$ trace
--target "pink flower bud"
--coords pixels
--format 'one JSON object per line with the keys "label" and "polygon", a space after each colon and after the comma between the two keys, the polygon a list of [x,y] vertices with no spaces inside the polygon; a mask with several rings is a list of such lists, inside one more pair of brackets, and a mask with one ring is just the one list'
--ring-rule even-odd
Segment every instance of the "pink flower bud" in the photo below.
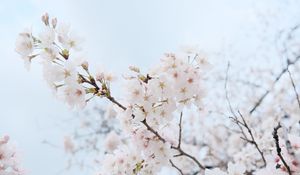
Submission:
{"label": "pink flower bud", "polygon": [[53,18],[51,22],[54,29],[55,27],[56,29],[57,23],[57,18]]}
{"label": "pink flower bud", "polygon": [[47,27],[49,24],[49,17],[48,13],[46,13],[42,16],[42,20]]}

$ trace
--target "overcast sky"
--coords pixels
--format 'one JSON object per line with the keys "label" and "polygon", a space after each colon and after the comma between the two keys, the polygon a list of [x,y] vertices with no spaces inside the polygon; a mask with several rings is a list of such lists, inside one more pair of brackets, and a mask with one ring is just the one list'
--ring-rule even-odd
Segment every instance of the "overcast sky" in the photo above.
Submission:
{"label": "overcast sky", "polygon": [[[74,112],[65,105],[54,98],[43,79],[40,64],[33,63],[30,73],[26,71],[22,61],[14,51],[14,44],[17,34],[26,27],[31,27],[35,33],[40,25],[40,16],[45,12],[71,24],[73,29],[80,35],[85,38],[84,49],[88,59],[95,64],[101,64],[118,73],[127,69],[128,65],[132,64],[144,67],[157,63],[161,55],[166,52],[175,51],[182,45],[197,45],[207,51],[220,51],[226,44],[241,40],[243,31],[250,30],[257,21],[255,10],[268,12],[271,17],[278,17],[277,11],[283,12],[281,16],[285,17],[283,25],[295,20],[293,13],[298,11],[300,6],[281,4],[279,0],[275,1],[268,0],[257,2],[249,0],[218,0],[186,0],[182,1],[170,0],[153,0],[149,1],[139,0],[113,0],[107,1],[95,0],[0,0],[0,61],[0,80],[1,84],[0,97],[0,136],[4,133],[9,134],[16,143],[22,155],[24,166],[31,175],[57,175],[65,166],[64,154],[61,149],[42,144],[43,139],[61,147],[63,138],[70,128],[62,128],[61,123],[66,119],[73,116]],[[65,171],[60,174],[69,175],[84,175],[89,173],[76,171],[71,172]]]}

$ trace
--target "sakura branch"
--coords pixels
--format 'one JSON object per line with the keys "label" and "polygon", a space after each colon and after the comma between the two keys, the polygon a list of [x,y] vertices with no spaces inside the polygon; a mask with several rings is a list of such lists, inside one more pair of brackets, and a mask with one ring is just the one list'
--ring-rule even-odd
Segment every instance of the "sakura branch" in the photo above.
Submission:
{"label": "sakura branch", "polygon": [[[206,56],[198,50],[190,49],[177,53],[166,53],[155,66],[146,71],[134,66],[129,66],[129,73],[123,74],[122,85],[124,90],[121,96],[114,96],[113,88],[118,77],[103,68],[96,69],[94,65],[90,65],[82,52],[81,44],[83,40],[74,33],[69,26],[45,14],[42,18],[44,29],[38,34],[33,34],[31,30],[25,30],[19,34],[16,43],[16,50],[25,62],[25,66],[29,68],[32,62],[38,61],[42,64],[44,78],[56,97],[75,109],[83,109],[93,100],[100,98],[112,104],[114,113],[113,117],[104,119],[112,122],[114,126],[109,126],[109,130],[99,133],[97,127],[92,131],[75,137],[65,137],[65,148],[71,155],[78,150],[74,145],[73,139],[91,137],[105,142],[102,146],[103,158],[97,162],[98,175],[151,175],[160,173],[164,168],[172,169],[182,175],[202,174],[209,175],[222,175],[251,174],[260,175],[273,174],[300,173],[299,161],[300,143],[295,119],[288,119],[291,125],[284,127],[290,131],[287,147],[282,152],[285,158],[279,160],[272,150],[279,146],[279,135],[275,144],[268,131],[273,129],[274,123],[285,119],[278,117],[285,108],[271,107],[261,112],[261,116],[255,117],[248,120],[239,112],[235,113],[228,92],[228,74],[230,65],[228,64],[225,80],[225,99],[223,85],[220,93],[213,88],[209,82],[217,83],[219,77],[223,72],[215,76]],[[273,89],[268,89],[251,108],[250,115],[258,108]],[[289,70],[286,66],[272,82],[272,88]],[[289,165],[291,171],[286,171],[282,168],[277,170],[276,166],[280,161]],[[225,113],[226,101],[232,116],[232,123]],[[289,62],[287,66],[295,65],[300,58],[296,56],[294,61]],[[247,110],[251,102],[248,98],[242,110]],[[88,142],[89,145],[101,152],[97,144]],[[242,83],[263,87],[243,79]],[[245,98],[248,94],[243,96],[239,93],[243,89],[236,89],[240,98]],[[296,77],[293,77],[293,86],[296,91]],[[288,110],[293,112],[294,108],[289,106]],[[280,92],[286,92],[284,85]],[[239,132],[232,131],[238,126]],[[289,95],[283,93],[281,98]],[[100,134],[105,135],[104,139]]]}
{"label": "sakura branch", "polygon": [[[231,117],[230,117],[236,125],[238,125],[239,128],[243,136],[240,138],[251,144],[255,146],[255,147],[259,153],[263,162],[263,166],[261,167],[265,167],[266,165],[266,160],[262,151],[259,147],[253,135],[252,131],[244,118],[242,114],[238,111],[239,116],[241,119],[240,121],[237,116]],[[244,130],[245,128],[248,133],[248,135],[244,132]],[[249,134],[250,136],[250,138],[248,138],[248,136]]]}
{"label": "sakura branch", "polygon": [[181,174],[179,175],[184,175],[184,174],[181,169],[172,162],[172,160],[169,160],[171,165],[173,166],[171,167],[173,167],[178,170],[178,172]]}
{"label": "sakura branch", "polygon": [[[182,150],[181,145],[181,133],[182,127],[181,129],[182,115],[182,111],[180,114],[179,134],[178,146],[174,147],[175,146],[171,146],[171,149],[177,150],[179,153],[179,154],[173,156],[176,157],[181,156],[185,156],[191,159],[197,164],[200,169],[205,169],[205,167],[193,156],[189,154]],[[157,131],[150,126],[147,122],[146,118],[141,121],[141,122],[147,129],[149,131],[155,135],[158,139],[164,143],[168,142],[166,140],[166,139],[161,136],[158,131]],[[108,91],[105,96],[108,100],[117,105],[121,109],[126,111],[127,109],[127,108],[117,101],[116,101],[114,97],[112,97],[110,92]],[[95,91],[97,91],[100,89],[95,82],[93,77],[91,77],[91,81],[86,80],[84,77],[80,77],[83,79],[83,82],[86,82],[93,86],[94,86]],[[147,74],[146,78],[145,79],[141,79],[143,82],[147,84],[149,80],[153,79]],[[133,119],[136,117],[135,114],[133,114],[131,115]],[[102,93],[100,92],[94,92],[97,93]],[[173,164],[172,165],[173,167]]]}
{"label": "sakura branch", "polygon": [[[253,135],[252,131],[241,113],[238,111],[239,118],[237,115],[236,115],[231,104],[228,93],[228,75],[230,67],[230,63],[228,63],[226,72],[225,85],[225,94],[228,105],[230,111],[233,116],[231,117],[230,117],[235,124],[239,127],[239,129],[243,136],[240,138],[251,144],[255,146],[255,147],[259,153],[263,162],[263,166],[261,167],[265,167],[266,165],[266,160],[262,151],[259,147]],[[244,130],[245,128],[248,133],[248,135],[244,132]],[[248,138],[248,136],[249,134],[250,136],[250,138]]]}
{"label": "sakura branch", "polygon": [[[126,83],[128,88],[125,94],[124,103],[126,106],[117,101],[112,95],[110,87],[115,77],[103,70],[98,70],[95,74],[91,71],[88,62],[79,55],[81,39],[72,33],[69,26],[58,22],[55,17],[51,21],[47,13],[42,18],[44,25],[44,31],[37,36],[33,35],[30,31],[24,31],[18,36],[16,50],[22,57],[28,66],[33,59],[38,59],[42,61],[45,79],[56,95],[67,103],[72,108],[83,108],[92,98],[97,97],[105,98],[121,109],[118,113],[123,129],[130,137],[134,144],[130,144],[131,140],[125,143],[108,156],[102,173],[107,174],[131,174],[148,173],[152,174],[160,171],[163,166],[171,166],[169,161],[176,157],[186,157],[194,162],[200,169],[204,170],[205,168],[196,157],[189,154],[182,149],[180,141],[177,146],[173,146],[173,142],[172,138],[166,138],[158,131],[176,120],[174,116],[177,112],[177,108],[192,105],[196,108],[200,108],[203,95],[201,86],[205,69],[206,61],[201,58],[195,57],[189,62],[185,55],[166,54],[162,60],[158,67],[151,69],[148,74],[143,75],[137,67],[130,67],[132,74],[125,78]],[[129,161],[127,156],[120,158],[119,155],[134,155],[136,156]],[[135,155],[130,152],[135,149]],[[120,154],[114,152],[119,150]]]}

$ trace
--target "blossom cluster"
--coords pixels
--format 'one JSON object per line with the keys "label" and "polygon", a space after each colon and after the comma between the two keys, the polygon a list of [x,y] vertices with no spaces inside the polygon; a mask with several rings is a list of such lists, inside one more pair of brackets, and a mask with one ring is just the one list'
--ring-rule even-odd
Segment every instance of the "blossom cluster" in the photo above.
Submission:
{"label": "blossom cluster", "polygon": [[[56,18],[52,19],[50,24],[49,15],[44,15],[42,19],[45,25],[42,32],[37,36],[33,36],[31,30],[25,30],[21,33],[20,33],[16,42],[16,50],[22,57],[25,62],[26,67],[29,68],[31,62],[35,59],[40,58],[43,69],[44,78],[53,91],[57,94],[57,96],[67,102],[72,107],[83,108],[86,104],[86,94],[93,92],[93,89],[85,89],[79,82],[87,81],[90,83],[95,83],[95,79],[92,80],[87,69],[88,65],[80,54],[81,47],[80,46],[82,39],[72,32],[69,25],[64,23],[58,23]],[[83,70],[86,75],[78,74],[79,69]],[[102,77],[99,78],[102,82]],[[73,50],[72,54],[69,53]]]}
{"label": "blossom cluster", "polygon": [[20,166],[19,161],[18,155],[14,147],[10,142],[9,144],[9,136],[2,136],[4,137],[0,137],[0,174],[3,175],[22,175],[24,174],[24,170],[22,170]]}
{"label": "blossom cluster", "polygon": [[[256,93],[252,85],[247,88],[241,87],[236,80],[230,88],[237,92],[244,92],[245,96],[240,97],[240,93],[232,95],[228,92],[228,84],[233,82],[229,79],[229,63],[227,69],[227,74],[214,76],[214,70],[206,57],[200,51],[191,49],[186,50],[182,53],[168,53],[163,56],[157,66],[150,68],[145,74],[139,67],[129,66],[129,73],[124,76],[124,92],[121,98],[114,97],[110,87],[115,79],[115,75],[103,70],[91,71],[89,63],[80,54],[82,39],[70,31],[70,26],[63,23],[58,22],[56,18],[50,19],[47,13],[42,18],[44,29],[37,37],[29,30],[20,33],[16,43],[16,50],[25,61],[27,68],[34,59],[41,60],[45,80],[57,96],[73,108],[83,108],[92,98],[97,97],[105,99],[114,105],[113,117],[106,119],[114,121],[116,127],[112,127],[104,134],[106,137],[102,146],[104,155],[97,175],[125,175],[158,174],[164,168],[174,169],[180,174],[231,175],[250,174],[261,175],[270,174],[279,175],[300,173],[300,157],[299,152],[300,146],[298,108],[294,96],[298,98],[297,89],[294,85],[294,92],[284,85],[278,87],[274,91],[281,95],[273,95],[273,101],[292,101],[289,106],[283,105],[258,109],[265,97],[272,91],[268,90],[247,114],[248,109],[254,102],[245,98]],[[296,64],[300,57],[296,57],[295,60],[289,60],[286,66],[275,79],[273,86],[281,79],[284,74],[290,73],[290,67]],[[65,150],[73,155],[77,151],[71,137],[65,137]],[[235,103],[231,101],[235,96],[239,98],[244,98],[245,103],[236,108]],[[208,84],[215,86],[220,82],[225,82],[225,87],[220,90],[213,90]],[[98,149],[98,142],[88,143]],[[89,127],[97,131],[92,124],[88,124]],[[223,81],[216,81],[219,77]],[[293,92],[287,94],[282,92]],[[289,80],[293,80],[291,75]],[[280,110],[283,106],[285,110]]]}

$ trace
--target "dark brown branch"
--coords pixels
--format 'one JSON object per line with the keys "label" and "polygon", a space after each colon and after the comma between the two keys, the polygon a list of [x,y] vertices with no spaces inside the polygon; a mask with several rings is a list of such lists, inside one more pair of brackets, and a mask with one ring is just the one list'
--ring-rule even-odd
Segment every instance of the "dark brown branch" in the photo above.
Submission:
{"label": "dark brown branch", "polygon": [[[230,117],[233,121],[234,122],[238,125],[243,135],[244,136],[240,138],[251,144],[255,146],[255,147],[259,153],[262,159],[264,164],[263,167],[267,166],[266,165],[266,159],[265,159],[263,151],[260,149],[254,137],[251,129],[247,123],[243,116],[240,112],[241,111],[238,111],[239,117],[241,118],[241,122],[236,116],[234,117]],[[250,136],[250,138],[248,138],[248,137],[245,133],[243,129],[244,128],[245,128]]]}
{"label": "dark brown branch", "polygon": [[290,175],[292,175],[292,173],[289,166],[288,165],[284,159],[281,153],[281,149],[279,144],[279,140],[278,131],[281,127],[281,125],[279,122],[278,124],[274,129],[273,133],[273,137],[275,141],[277,155],[278,155],[282,163],[283,163],[289,174]]}
{"label": "dark brown branch", "polygon": [[110,96],[108,96],[107,99],[118,106],[119,107],[124,110],[126,110],[126,107],[121,104],[117,101],[116,101],[114,97]]}
{"label": "dark brown branch", "polygon": [[150,126],[148,124],[145,118],[143,121],[140,122],[142,123],[146,126],[147,130],[148,130],[153,133],[156,137],[164,143],[167,141],[156,131]]}
{"label": "dark brown branch", "polygon": [[180,116],[179,125],[178,123],[179,127],[179,133],[178,144],[177,148],[180,148],[181,147],[182,133],[182,118],[183,114],[181,111]]}
{"label": "dark brown branch", "polygon": [[185,152],[181,149],[182,132],[182,122],[183,112],[181,112],[180,115],[180,120],[178,126],[179,124],[179,130],[178,145],[176,147],[172,146],[171,147],[171,148],[176,150],[180,153],[179,154],[174,156],[175,157],[185,156],[191,159],[197,164],[200,169],[205,169],[205,168],[196,158]]}
{"label": "dark brown branch", "polygon": [[238,110],[238,112],[243,121],[244,125],[244,126],[247,130],[250,135],[251,139],[251,142],[250,143],[254,145],[260,154],[262,159],[264,163],[264,168],[266,165],[266,161],[263,153],[259,147],[256,141],[250,128],[242,115]]}
{"label": "dark brown branch", "polygon": [[[148,130],[153,133],[156,137],[164,143],[167,141],[156,131],[150,126],[148,124],[145,118],[143,121],[140,122],[142,123],[146,126],[147,130]],[[117,101],[116,101],[114,97],[110,96],[108,96],[107,99],[118,106],[119,107],[124,110],[128,109],[127,108],[121,104]],[[133,113],[132,115],[133,119],[135,117]]]}
{"label": "dark brown branch", "polygon": [[185,156],[187,157],[194,161],[200,169],[205,169],[206,167],[201,164],[195,157],[183,151],[181,148],[176,148],[178,147],[171,146],[171,148],[176,150],[180,153],[174,156],[175,157]]}
{"label": "dark brown branch", "polygon": [[169,160],[169,161],[173,168],[174,167],[177,171],[178,169],[178,172],[181,174],[179,175],[184,175],[183,171],[177,166],[171,161],[173,160]]}

